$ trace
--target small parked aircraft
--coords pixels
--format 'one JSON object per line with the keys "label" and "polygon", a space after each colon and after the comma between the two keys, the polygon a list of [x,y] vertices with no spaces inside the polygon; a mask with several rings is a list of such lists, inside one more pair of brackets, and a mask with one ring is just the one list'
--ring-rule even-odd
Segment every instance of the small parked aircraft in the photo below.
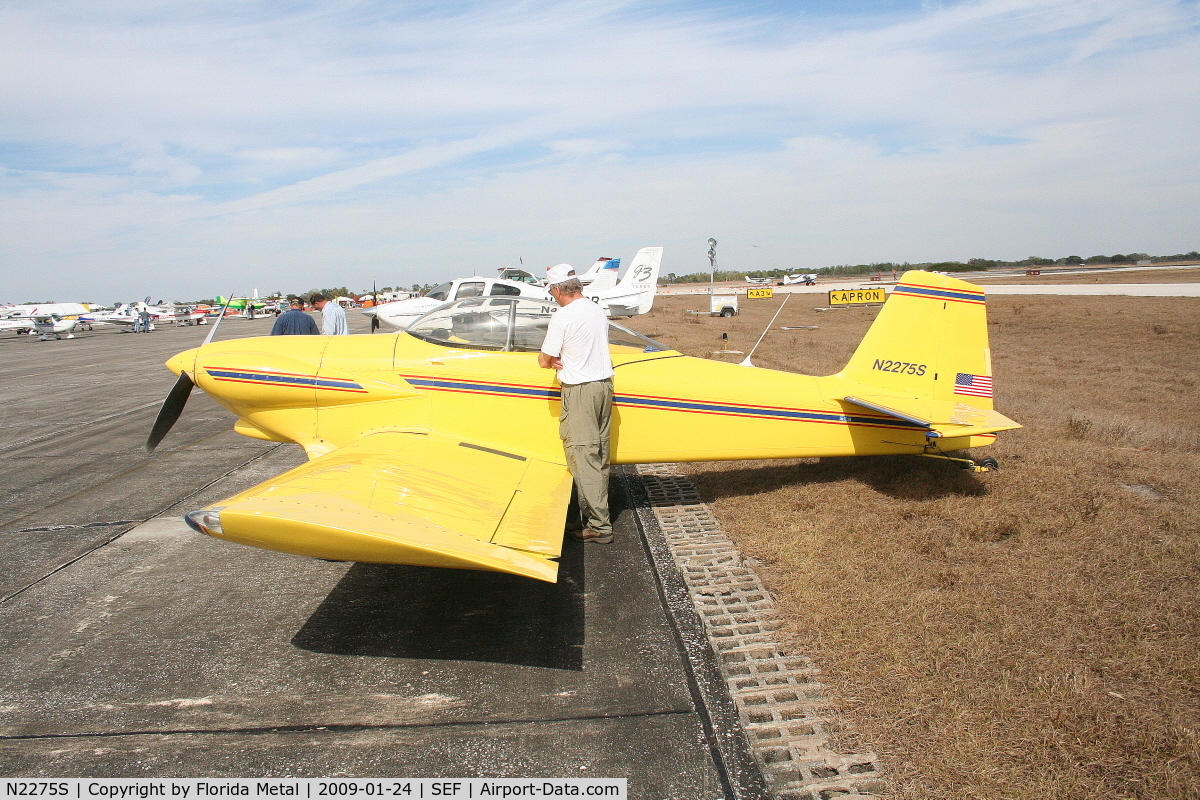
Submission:
{"label": "small parked aircraft", "polygon": [[132,329],[136,327],[141,320],[141,313],[144,309],[149,313],[148,330],[155,330],[155,322],[175,321],[174,309],[166,306],[153,306],[138,301],[131,304],[119,304],[113,311],[89,313],[80,319],[90,324],[111,325],[116,325]]}
{"label": "small parked aircraft", "polygon": [[466,278],[461,278],[439,285],[423,296],[385,303],[361,309],[363,313],[394,329],[402,330],[417,319],[448,301],[480,296],[519,296],[535,298],[539,300],[550,300],[549,294],[539,285],[508,279],[473,276]]}
{"label": "small parked aircraft", "polygon": [[749,283],[759,285],[770,285],[773,279],[769,277],[759,278],[753,278],[748,276],[744,276],[744,280]]}
{"label": "small parked aircraft", "polygon": [[[600,277],[611,274],[611,282],[603,285],[610,285],[615,282],[620,265],[620,258],[601,257],[586,271],[577,275],[583,285],[587,286]],[[517,268],[506,267],[499,270],[499,278],[525,283],[544,288],[546,284],[545,278],[538,278],[528,271]]]}
{"label": "small parked aircraft", "polygon": [[56,341],[64,338],[71,339],[75,338],[74,332],[81,322],[79,318],[65,318],[55,314],[49,314],[32,317],[34,331],[38,334],[38,341],[46,341],[53,337]]}
{"label": "small parked aircraft", "polygon": [[196,325],[206,325],[209,314],[214,313],[214,309],[206,304],[190,305],[177,305],[173,307],[174,320],[176,324],[181,326]]}
{"label": "small parked aircraft", "polygon": [[[534,281],[532,274],[508,268],[500,272],[510,278],[488,278],[477,276],[456,279],[438,286],[423,296],[362,309],[363,313],[394,329],[403,330],[414,321],[443,303],[475,296],[520,296],[549,301],[550,296],[543,286],[544,281]],[[620,259],[600,258],[585,274],[578,276],[582,282],[587,279],[583,293],[604,308],[609,317],[628,317],[648,312],[653,305],[661,263],[662,247],[647,247],[640,250],[625,277],[619,281],[615,280]]]}
{"label": "small parked aircraft", "polygon": [[[558,432],[560,388],[552,370],[539,369],[537,355],[556,304],[531,298],[484,295],[447,302],[397,335],[254,337],[203,345],[170,358],[166,365],[178,376],[146,444],[152,451],[176,422],[194,385],[236,415],[234,430],[252,438],[301,444],[311,461],[186,517],[192,528],[222,539],[322,559],[492,570],[555,582],[571,485]],[[994,465],[948,454],[993,443],[996,432],[1021,427],[994,410],[984,291],[961,280],[913,270],[897,285],[843,371],[819,378],[685,356],[615,323],[610,323],[610,348],[616,375],[610,458],[615,464],[865,455],[910,454],[941,458],[981,472]]]}
{"label": "small parked aircraft", "polygon": [[815,285],[817,274],[796,274],[794,275],[784,275],[780,281],[780,285],[790,285],[801,284],[810,286]]}
{"label": "small parked aircraft", "polygon": [[89,305],[78,303],[47,303],[43,304],[27,304],[20,306],[11,306],[0,309],[0,330],[16,333],[39,333],[39,341],[44,341],[50,338],[61,339],[65,333],[67,338],[74,338],[74,331],[81,322],[81,316],[89,314]]}

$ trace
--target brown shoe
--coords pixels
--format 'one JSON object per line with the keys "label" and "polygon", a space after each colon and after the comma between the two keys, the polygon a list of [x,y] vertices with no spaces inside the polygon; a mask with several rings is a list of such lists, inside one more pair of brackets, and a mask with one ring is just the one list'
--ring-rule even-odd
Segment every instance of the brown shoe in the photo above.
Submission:
{"label": "brown shoe", "polygon": [[585,528],[578,531],[569,531],[568,533],[574,540],[587,543],[605,544],[613,542],[614,537],[612,532],[605,533],[589,528]]}

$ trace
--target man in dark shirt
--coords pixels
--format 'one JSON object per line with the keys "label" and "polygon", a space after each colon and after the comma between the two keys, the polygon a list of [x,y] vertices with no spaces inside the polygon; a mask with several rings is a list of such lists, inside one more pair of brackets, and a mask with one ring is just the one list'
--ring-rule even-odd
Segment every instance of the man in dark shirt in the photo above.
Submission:
{"label": "man in dark shirt", "polygon": [[315,321],[303,309],[303,301],[297,298],[290,301],[290,308],[276,319],[270,335],[289,335],[320,334]]}

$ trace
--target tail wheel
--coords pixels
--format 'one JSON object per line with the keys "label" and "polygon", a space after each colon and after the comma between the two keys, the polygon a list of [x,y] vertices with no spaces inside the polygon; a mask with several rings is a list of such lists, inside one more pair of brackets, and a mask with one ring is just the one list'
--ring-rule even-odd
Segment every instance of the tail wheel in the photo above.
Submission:
{"label": "tail wheel", "polygon": [[979,462],[979,466],[983,467],[988,470],[997,470],[999,467],[998,461],[994,458],[989,458],[984,459]]}

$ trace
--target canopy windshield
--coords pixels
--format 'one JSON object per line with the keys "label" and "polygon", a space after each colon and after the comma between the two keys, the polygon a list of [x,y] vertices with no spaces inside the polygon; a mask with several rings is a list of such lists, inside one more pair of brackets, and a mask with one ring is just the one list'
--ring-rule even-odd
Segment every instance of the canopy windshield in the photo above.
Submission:
{"label": "canopy windshield", "polygon": [[[406,332],[422,340],[448,347],[479,350],[533,352],[540,351],[551,315],[559,309],[555,302],[519,297],[475,297],[448,303],[434,309],[408,326]],[[609,322],[609,341],[611,346],[625,352],[660,352],[668,348],[623,326]]]}

